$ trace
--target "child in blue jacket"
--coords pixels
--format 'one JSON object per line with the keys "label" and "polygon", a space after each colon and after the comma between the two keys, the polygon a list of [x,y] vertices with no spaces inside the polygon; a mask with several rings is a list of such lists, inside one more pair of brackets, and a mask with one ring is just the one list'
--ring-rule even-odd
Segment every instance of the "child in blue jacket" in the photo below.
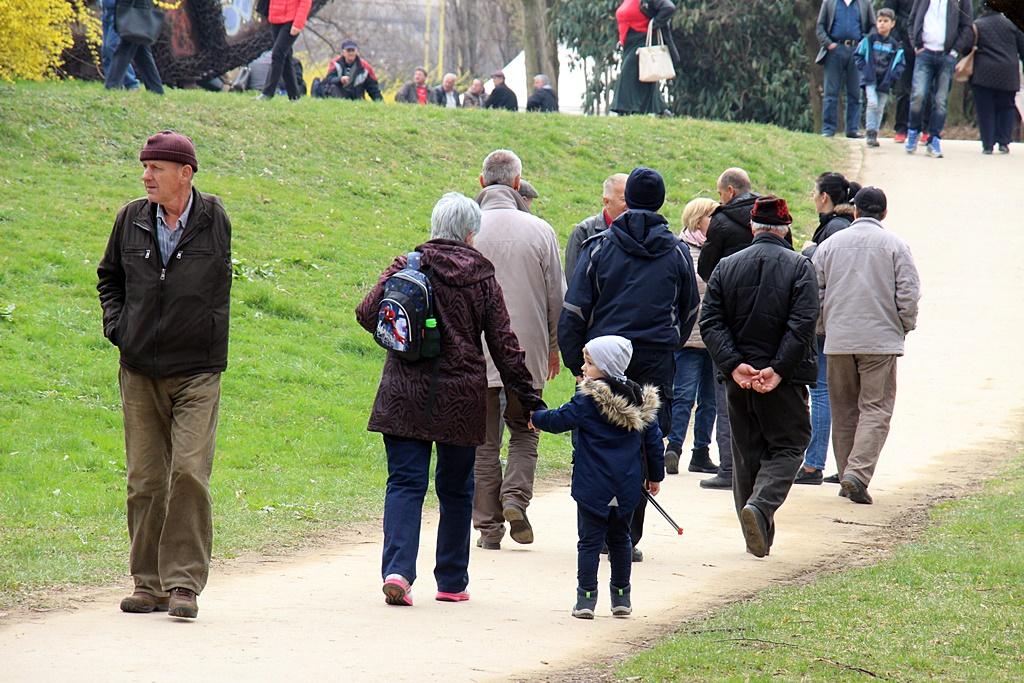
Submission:
{"label": "child in blue jacket", "polygon": [[632,544],[629,532],[630,518],[646,486],[652,495],[657,494],[664,476],[664,448],[657,418],[660,400],[656,386],[640,386],[624,376],[632,355],[631,341],[619,336],[600,336],[584,345],[583,377],[572,400],[558,409],[535,411],[530,419],[535,429],[556,433],[577,429],[571,492],[577,503],[578,527],[578,577],[577,600],[571,614],[576,618],[593,619],[597,600],[597,576],[602,545],[607,542],[611,572],[610,590],[613,616],[627,616],[631,613],[630,580],[632,561]]}
{"label": "child in blue jacket", "polygon": [[867,105],[866,117],[867,137],[866,145],[870,147],[878,147],[877,134],[891,88],[896,84],[906,65],[901,43],[892,36],[891,32],[895,24],[895,14],[892,9],[884,8],[878,11],[876,19],[876,30],[862,39],[855,52],[854,59],[860,73],[860,84],[864,88]]}

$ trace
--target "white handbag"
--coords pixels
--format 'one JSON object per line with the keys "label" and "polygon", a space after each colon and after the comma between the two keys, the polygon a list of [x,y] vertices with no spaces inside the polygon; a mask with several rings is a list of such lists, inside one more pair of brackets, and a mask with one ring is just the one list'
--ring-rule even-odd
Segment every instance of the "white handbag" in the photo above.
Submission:
{"label": "white handbag", "polygon": [[637,52],[639,71],[639,81],[646,83],[651,83],[663,80],[673,80],[676,74],[669,49],[665,44],[659,28],[658,31],[659,44],[652,44],[653,34],[653,22],[649,22],[645,47],[638,48]]}

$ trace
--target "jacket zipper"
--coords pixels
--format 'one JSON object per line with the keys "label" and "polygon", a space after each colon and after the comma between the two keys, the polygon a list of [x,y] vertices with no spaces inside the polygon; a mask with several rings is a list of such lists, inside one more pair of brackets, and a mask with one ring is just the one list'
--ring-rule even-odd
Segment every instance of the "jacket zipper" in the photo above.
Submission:
{"label": "jacket zipper", "polygon": [[[164,297],[164,286],[167,270],[170,264],[171,260],[169,258],[167,267],[160,263],[161,269],[159,279],[159,305],[156,332],[154,336],[153,361],[154,373],[159,377],[158,358],[158,348],[160,335],[159,333],[163,315]],[[182,256],[182,248],[193,239],[198,230],[194,229],[190,234],[182,236],[182,239],[177,246],[178,253],[176,257],[179,261]],[[146,224],[137,219],[133,221],[135,225],[149,233],[152,239],[156,239],[156,236],[151,228]],[[150,250],[146,250],[145,259],[149,258]],[[193,209],[196,210],[197,206],[193,202]]]}

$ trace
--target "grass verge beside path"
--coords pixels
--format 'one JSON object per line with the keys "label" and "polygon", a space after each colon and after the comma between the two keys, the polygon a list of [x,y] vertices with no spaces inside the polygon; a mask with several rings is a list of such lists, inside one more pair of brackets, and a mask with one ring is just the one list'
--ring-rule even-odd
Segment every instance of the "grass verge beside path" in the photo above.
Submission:
{"label": "grass verge beside path", "polygon": [[727,608],[710,619],[685,623],[677,635],[621,665],[616,675],[627,680],[673,681],[743,680],[931,680],[1024,681],[1024,519],[1024,461],[1019,457],[1012,468],[973,497],[939,505],[931,514],[933,527],[877,565],[839,573],[809,584],[766,591],[754,599]]}
{"label": "grass verge beside path", "polygon": [[[508,146],[523,158],[526,176],[540,192],[535,211],[555,227],[563,245],[574,223],[600,210],[601,183],[608,174],[643,164],[659,169],[669,184],[665,214],[676,229],[683,204],[695,195],[714,196],[715,178],[728,165],[748,168],[758,189],[791,199],[798,234],[807,235],[818,223],[808,192],[814,177],[845,159],[846,148],[765,125],[732,125],[685,120],[582,118],[316,100],[258,102],[244,96],[173,90],[160,99],[140,92],[106,92],[97,83],[0,84],[0,427],[0,609],[27,589],[54,585],[101,583],[126,573],[125,476],[116,351],[102,336],[95,271],[119,206],[143,194],[138,152],[148,134],[171,127],[194,137],[198,151],[197,188],[221,196],[233,223],[233,256],[238,261],[232,294],[230,366],[225,375],[213,483],[216,558],[283,545],[381,514],[386,469],[380,437],[364,431],[384,354],[354,321],[353,308],[393,257],[428,239],[430,210],[442,192],[454,190],[475,196],[482,157],[495,148]],[[569,439],[545,436],[541,441],[541,472],[569,466]],[[571,396],[572,380],[565,372],[545,393],[554,406]]]}

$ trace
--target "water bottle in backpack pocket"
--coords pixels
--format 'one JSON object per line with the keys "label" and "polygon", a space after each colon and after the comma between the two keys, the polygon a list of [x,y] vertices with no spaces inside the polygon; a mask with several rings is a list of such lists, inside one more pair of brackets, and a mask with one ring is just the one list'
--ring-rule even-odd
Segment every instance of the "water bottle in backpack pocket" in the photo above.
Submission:
{"label": "water bottle in backpack pocket", "polygon": [[380,346],[396,354],[399,358],[408,361],[437,357],[440,353],[440,332],[437,326],[432,286],[428,274],[420,269],[421,253],[410,252],[406,267],[390,276],[384,283],[383,294],[378,306],[378,320],[374,338]]}

